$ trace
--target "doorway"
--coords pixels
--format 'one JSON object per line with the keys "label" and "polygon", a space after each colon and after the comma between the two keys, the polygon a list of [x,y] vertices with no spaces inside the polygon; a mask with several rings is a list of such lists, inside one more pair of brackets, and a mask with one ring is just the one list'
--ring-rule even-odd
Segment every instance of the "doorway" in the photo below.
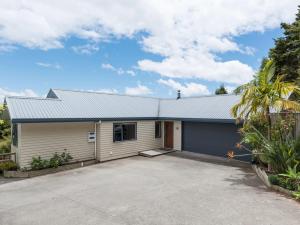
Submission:
{"label": "doorway", "polygon": [[173,149],[173,143],[174,133],[173,129],[174,125],[173,122],[165,121],[164,124],[164,148],[169,149]]}

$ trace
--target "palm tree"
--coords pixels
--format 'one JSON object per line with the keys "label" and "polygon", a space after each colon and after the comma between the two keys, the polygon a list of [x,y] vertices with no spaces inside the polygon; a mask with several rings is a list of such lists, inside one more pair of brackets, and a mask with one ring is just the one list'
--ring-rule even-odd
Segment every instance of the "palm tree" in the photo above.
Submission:
{"label": "palm tree", "polygon": [[247,120],[251,115],[258,114],[264,116],[270,126],[271,122],[270,115],[271,110],[275,112],[289,111],[291,112],[300,111],[300,105],[297,101],[289,100],[288,98],[291,93],[300,93],[299,86],[292,82],[283,82],[284,76],[274,76],[275,72],[275,64],[272,59],[268,59],[265,63],[264,67],[258,72],[252,81],[237,88],[235,91],[236,94],[241,94],[241,100],[237,104],[232,107],[231,112],[234,118]]}

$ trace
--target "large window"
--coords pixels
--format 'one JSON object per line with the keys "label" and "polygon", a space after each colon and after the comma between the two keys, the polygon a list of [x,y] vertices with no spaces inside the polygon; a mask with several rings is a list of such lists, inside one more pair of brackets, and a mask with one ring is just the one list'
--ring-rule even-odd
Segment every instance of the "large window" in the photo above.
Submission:
{"label": "large window", "polygon": [[161,138],[161,122],[160,121],[156,121],[155,124],[155,138]]}
{"label": "large window", "polygon": [[113,125],[113,141],[115,142],[119,141],[134,140],[136,139],[136,123],[119,123]]}
{"label": "large window", "polygon": [[12,143],[14,146],[18,146],[18,131],[17,127],[18,128],[17,124],[13,124],[12,127]]}

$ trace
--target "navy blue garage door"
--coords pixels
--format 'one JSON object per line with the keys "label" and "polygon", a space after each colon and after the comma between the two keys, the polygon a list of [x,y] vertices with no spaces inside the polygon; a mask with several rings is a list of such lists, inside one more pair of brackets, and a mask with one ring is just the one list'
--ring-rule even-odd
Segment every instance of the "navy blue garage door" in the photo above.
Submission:
{"label": "navy blue garage door", "polygon": [[[182,137],[183,150],[197,153],[213,155],[216,156],[227,157],[227,153],[229,150],[233,150],[238,153],[242,153],[235,148],[236,144],[240,141],[240,135],[238,132],[238,126],[234,124],[228,123],[215,123],[193,122],[183,122],[182,126],[183,130]],[[249,159],[240,159],[248,161]]]}

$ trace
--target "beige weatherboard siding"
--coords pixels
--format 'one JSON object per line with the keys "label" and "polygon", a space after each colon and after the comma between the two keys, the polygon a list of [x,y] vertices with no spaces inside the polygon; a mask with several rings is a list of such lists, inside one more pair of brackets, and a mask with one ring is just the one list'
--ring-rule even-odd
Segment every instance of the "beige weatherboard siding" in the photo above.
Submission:
{"label": "beige weatherboard siding", "polygon": [[32,161],[32,157],[40,156],[44,159],[50,159],[55,152],[62,153],[66,149],[68,153],[70,153],[73,158],[73,161],[80,161],[85,160],[94,159],[94,142],[88,142],[88,132],[94,132],[94,123],[90,122],[78,122],[74,123],[68,122],[63,123],[27,123],[21,124],[21,130],[19,138],[19,144],[17,151],[19,152],[18,157],[18,163],[21,168],[30,167],[30,162]]}
{"label": "beige weatherboard siding", "polygon": [[182,149],[182,145],[181,141],[182,139],[181,134],[182,136],[182,122],[180,121],[174,121],[174,148],[176,150],[180,150]]}
{"label": "beige weatherboard siding", "polygon": [[[124,157],[138,155],[139,152],[142,151],[160,148],[162,147],[162,138],[155,138],[155,120],[151,121],[131,121],[127,122],[125,121],[121,122],[117,122],[109,121],[102,122],[98,125],[97,146],[97,159],[101,161],[105,161]],[[137,139],[135,140],[116,142],[113,141],[113,123],[137,123]]]}

